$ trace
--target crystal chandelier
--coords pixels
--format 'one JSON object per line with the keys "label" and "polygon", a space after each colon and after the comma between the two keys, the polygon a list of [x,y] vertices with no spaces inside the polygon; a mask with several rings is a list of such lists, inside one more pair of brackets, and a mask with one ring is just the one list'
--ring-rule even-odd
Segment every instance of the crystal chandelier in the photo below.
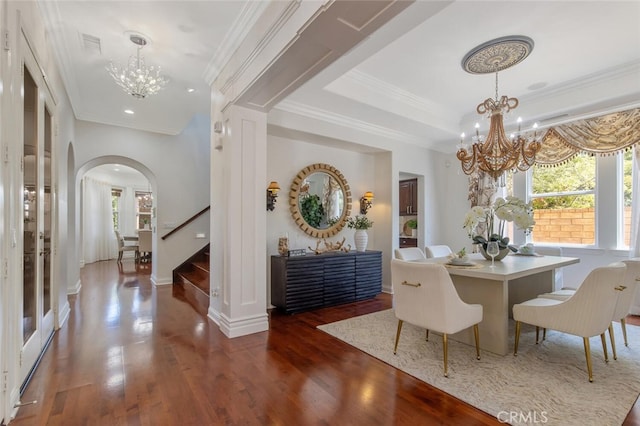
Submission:
{"label": "crystal chandelier", "polygon": [[108,72],[117,84],[127,93],[139,99],[143,99],[158,92],[168,83],[168,79],[160,74],[160,67],[146,66],[144,60],[140,53],[141,50],[148,42],[146,38],[140,34],[135,33],[130,35],[130,39],[137,47],[136,55],[130,56],[127,66],[118,66],[111,63],[107,68]]}
{"label": "crystal chandelier", "polygon": [[[527,37],[519,36],[509,36],[487,42],[468,53],[463,60],[463,68],[467,71],[473,73],[482,73],[495,72],[496,78],[495,91],[495,99],[489,98],[477,106],[476,111],[480,114],[487,114],[490,118],[490,128],[486,138],[479,134],[479,124],[476,124],[475,136],[473,136],[471,146],[467,146],[464,142],[464,132],[462,135],[461,144],[457,152],[457,157],[460,161],[463,172],[468,175],[481,171],[485,172],[497,181],[508,171],[525,171],[535,163],[535,156],[542,146],[534,126],[534,131],[532,135],[522,135],[519,124],[517,134],[507,137],[503,123],[503,114],[509,112],[518,106],[518,99],[505,96],[499,97],[498,92],[498,71],[508,68],[518,63],[528,56],[533,47],[533,41]],[[504,184],[504,179],[499,180]]]}

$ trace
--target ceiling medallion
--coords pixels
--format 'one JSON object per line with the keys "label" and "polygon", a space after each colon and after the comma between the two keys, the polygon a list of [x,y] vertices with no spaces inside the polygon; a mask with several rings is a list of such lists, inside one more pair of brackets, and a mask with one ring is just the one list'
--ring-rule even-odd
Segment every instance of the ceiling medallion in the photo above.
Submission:
{"label": "ceiling medallion", "polygon": [[525,36],[516,35],[514,36],[507,36],[495,39],[482,44],[474,48],[463,57],[462,66],[464,70],[472,74],[485,74],[498,72],[509,68],[523,61],[530,54],[534,47],[534,43],[532,39]]}
{"label": "ceiling medallion", "polygon": [[499,97],[498,88],[498,71],[506,69],[517,64],[526,58],[533,48],[533,40],[523,36],[509,36],[493,40],[476,47],[465,56],[462,62],[462,66],[467,72],[475,74],[495,73],[495,99],[488,98],[477,106],[476,111],[490,118],[489,134],[485,137],[479,133],[479,123],[476,123],[475,135],[471,137],[472,142],[470,146],[466,144],[462,133],[459,148],[456,155],[465,174],[471,175],[481,171],[487,173],[501,186],[505,185],[504,173],[508,171],[526,171],[535,161],[535,157],[541,146],[540,138],[536,131],[537,124],[534,124],[533,134],[526,135],[521,133],[520,124],[518,124],[518,132],[507,137],[503,123],[503,114],[515,109],[518,105],[518,99],[505,96]]}

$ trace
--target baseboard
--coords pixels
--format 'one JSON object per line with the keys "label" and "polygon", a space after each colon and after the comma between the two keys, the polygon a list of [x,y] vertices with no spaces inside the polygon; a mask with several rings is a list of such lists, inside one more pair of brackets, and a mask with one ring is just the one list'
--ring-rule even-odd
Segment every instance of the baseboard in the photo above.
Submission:
{"label": "baseboard", "polygon": [[78,281],[73,286],[67,287],[67,294],[70,295],[77,294],[80,292],[81,286],[81,281],[79,278]]}
{"label": "baseboard", "polygon": [[13,419],[17,416],[19,408],[20,408],[20,395],[19,388],[14,388],[11,393],[10,395],[10,399],[9,404],[10,402],[11,411],[9,414],[9,419]]}
{"label": "baseboard", "polygon": [[250,317],[246,317],[232,320],[222,313],[220,316],[219,325],[220,329],[227,337],[232,338],[243,336],[264,331],[268,331],[269,327],[268,316],[266,312],[265,313]]}
{"label": "baseboard", "polygon": [[212,320],[216,325],[220,326],[220,315],[219,311],[215,310],[211,305],[208,310],[208,318]]}
{"label": "baseboard", "polygon": [[150,278],[151,283],[155,286],[160,286],[173,284],[173,282],[172,277],[167,277],[160,279],[159,279],[155,276],[152,274]]}
{"label": "baseboard", "polygon": [[57,329],[59,329],[65,324],[68,319],[70,315],[70,306],[67,300],[65,302],[61,309],[59,309],[58,320]]}

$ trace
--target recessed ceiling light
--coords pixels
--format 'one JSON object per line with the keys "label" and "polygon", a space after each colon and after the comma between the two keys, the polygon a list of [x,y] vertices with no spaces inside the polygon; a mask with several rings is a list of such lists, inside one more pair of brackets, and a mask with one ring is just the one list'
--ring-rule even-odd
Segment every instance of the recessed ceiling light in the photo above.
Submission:
{"label": "recessed ceiling light", "polygon": [[196,90],[193,88],[187,88],[187,92],[190,93],[194,92]]}
{"label": "recessed ceiling light", "polygon": [[123,111],[127,114],[133,115],[134,113],[134,111],[130,109],[126,109]]}

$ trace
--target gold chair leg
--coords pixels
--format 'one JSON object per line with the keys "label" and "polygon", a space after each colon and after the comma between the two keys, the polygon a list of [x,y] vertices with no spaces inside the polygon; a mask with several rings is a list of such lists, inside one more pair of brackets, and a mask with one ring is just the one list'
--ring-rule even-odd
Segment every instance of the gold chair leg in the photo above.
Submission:
{"label": "gold chair leg", "polygon": [[477,360],[480,360],[479,341],[479,329],[478,324],[475,324],[474,327],[474,332],[475,342],[476,346]]}
{"label": "gold chair leg", "polygon": [[517,356],[518,344],[519,343],[520,331],[521,324],[520,321],[516,321],[515,330],[515,335],[514,352],[514,356]]}
{"label": "gold chair leg", "polygon": [[426,329],[426,340],[428,343],[429,339],[429,329]]}
{"label": "gold chair leg", "polygon": [[448,378],[448,343],[447,334],[443,332],[443,341],[444,361],[444,376]]}
{"label": "gold chair leg", "polygon": [[601,339],[603,348],[605,362],[609,362],[608,355],[607,347],[606,342],[605,333],[603,333],[600,335]]}
{"label": "gold chair leg", "polygon": [[610,323],[609,327],[608,328],[611,344],[613,356],[614,361],[615,360],[617,360],[617,356],[616,349],[614,333],[613,327],[613,323]]}
{"label": "gold chair leg", "polygon": [[398,353],[397,352],[397,348],[401,331],[403,323],[403,320],[398,320],[397,332],[395,341],[394,350],[394,354]]}
{"label": "gold chair leg", "polygon": [[539,326],[536,326],[536,335],[535,344],[538,344],[539,338]]}
{"label": "gold chair leg", "polygon": [[593,382],[592,371],[592,367],[590,349],[589,338],[585,337],[583,339],[586,359],[587,365],[588,370],[589,382]]}
{"label": "gold chair leg", "polygon": [[625,346],[628,346],[627,334],[626,329],[626,319],[621,317],[620,322],[623,334]]}

